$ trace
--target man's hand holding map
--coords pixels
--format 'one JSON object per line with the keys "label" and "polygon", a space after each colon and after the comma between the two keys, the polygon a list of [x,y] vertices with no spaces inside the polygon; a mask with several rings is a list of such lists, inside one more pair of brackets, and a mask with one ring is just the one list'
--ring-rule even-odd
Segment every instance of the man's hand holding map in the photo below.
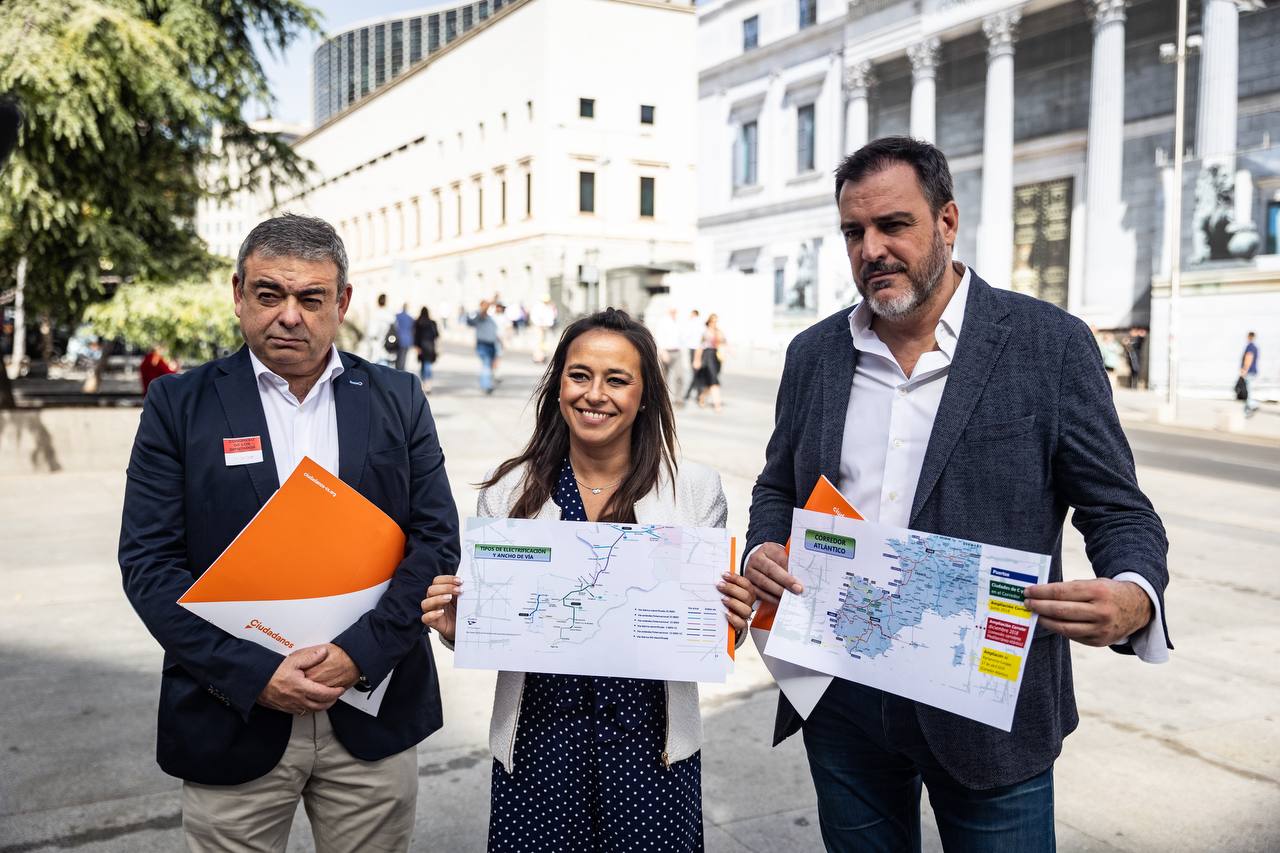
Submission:
{"label": "man's hand holding map", "polygon": [[1009,731],[1037,617],[1023,606],[1023,589],[1048,578],[1048,556],[797,509],[794,513],[788,569],[804,586],[803,594],[783,593],[766,649],[768,655],[947,710]]}

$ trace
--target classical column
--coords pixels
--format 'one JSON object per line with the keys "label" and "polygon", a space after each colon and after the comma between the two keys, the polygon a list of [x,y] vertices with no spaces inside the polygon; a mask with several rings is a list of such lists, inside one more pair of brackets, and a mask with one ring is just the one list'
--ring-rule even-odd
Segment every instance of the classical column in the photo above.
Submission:
{"label": "classical column", "polygon": [[868,102],[869,90],[874,83],[873,66],[869,60],[859,60],[845,67],[844,86],[847,98],[844,154],[853,153],[869,141],[869,115]]}
{"label": "classical column", "polygon": [[1233,162],[1237,143],[1238,55],[1238,8],[1236,0],[1205,0],[1203,5],[1202,42],[1197,109],[1196,153],[1202,160],[1210,159]]}
{"label": "classical column", "polygon": [[910,105],[910,136],[929,142],[936,142],[936,71],[940,49],[940,40],[935,37],[909,46],[907,52],[911,64],[913,82]]}
{"label": "classical column", "polygon": [[1008,287],[1012,271],[1013,125],[1014,67],[1014,44],[1021,15],[1020,9],[1009,9],[984,18],[983,30],[988,40],[988,65],[986,81],[983,148],[981,222],[979,234],[977,272],[996,286]]}
{"label": "classical column", "polygon": [[844,104],[842,82],[843,61],[840,52],[832,52],[828,57],[828,64],[817,106],[815,149],[816,164],[819,171],[828,172],[836,167],[842,158],[841,143],[844,120]]}
{"label": "classical column", "polygon": [[1099,325],[1113,325],[1126,320],[1105,309],[1114,308],[1125,314],[1125,303],[1131,303],[1132,293],[1117,290],[1128,278],[1114,275],[1123,216],[1122,184],[1126,0],[1089,0],[1094,32],[1091,74],[1090,112],[1087,143],[1085,264],[1082,309],[1086,315],[1096,314]]}

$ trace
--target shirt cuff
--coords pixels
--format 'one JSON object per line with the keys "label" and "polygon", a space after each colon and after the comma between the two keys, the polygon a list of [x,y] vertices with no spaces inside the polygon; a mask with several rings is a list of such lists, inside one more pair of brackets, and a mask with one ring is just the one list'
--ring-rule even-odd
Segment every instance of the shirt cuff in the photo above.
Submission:
{"label": "shirt cuff", "polygon": [[1142,576],[1135,572],[1121,572],[1113,580],[1131,582],[1139,586],[1147,595],[1152,603],[1153,615],[1148,625],[1126,638],[1116,643],[1116,645],[1130,645],[1136,656],[1146,663],[1166,663],[1169,659],[1168,639],[1165,633],[1160,601],[1150,583]]}

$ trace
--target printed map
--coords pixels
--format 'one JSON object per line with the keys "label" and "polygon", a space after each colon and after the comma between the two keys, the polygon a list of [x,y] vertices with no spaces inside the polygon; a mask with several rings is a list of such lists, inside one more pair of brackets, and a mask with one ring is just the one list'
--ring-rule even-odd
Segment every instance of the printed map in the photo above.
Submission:
{"label": "printed map", "polygon": [[791,539],[790,570],[806,587],[803,595],[784,594],[766,650],[769,656],[914,699],[1009,731],[1034,626],[1034,616],[1022,605],[1022,589],[1047,578],[1049,563],[1047,556],[796,509]]}
{"label": "printed map", "polygon": [[730,540],[726,530],[649,525],[504,519],[469,519],[464,537],[463,562],[459,572],[465,583],[459,603],[455,662],[459,667],[697,681],[723,681],[730,665],[727,630],[716,582],[731,563]]}

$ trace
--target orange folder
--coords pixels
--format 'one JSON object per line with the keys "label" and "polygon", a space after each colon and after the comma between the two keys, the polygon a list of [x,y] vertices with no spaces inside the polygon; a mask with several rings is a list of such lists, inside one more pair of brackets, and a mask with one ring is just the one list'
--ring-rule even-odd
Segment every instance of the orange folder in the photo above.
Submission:
{"label": "orange folder", "polygon": [[[310,458],[305,456],[287,480],[218,558],[179,599],[178,604],[229,633],[285,655],[304,647],[328,643],[379,602],[404,554],[405,536],[397,524],[364,496]],[[349,690],[341,699],[375,716],[390,677],[370,694]]]}

